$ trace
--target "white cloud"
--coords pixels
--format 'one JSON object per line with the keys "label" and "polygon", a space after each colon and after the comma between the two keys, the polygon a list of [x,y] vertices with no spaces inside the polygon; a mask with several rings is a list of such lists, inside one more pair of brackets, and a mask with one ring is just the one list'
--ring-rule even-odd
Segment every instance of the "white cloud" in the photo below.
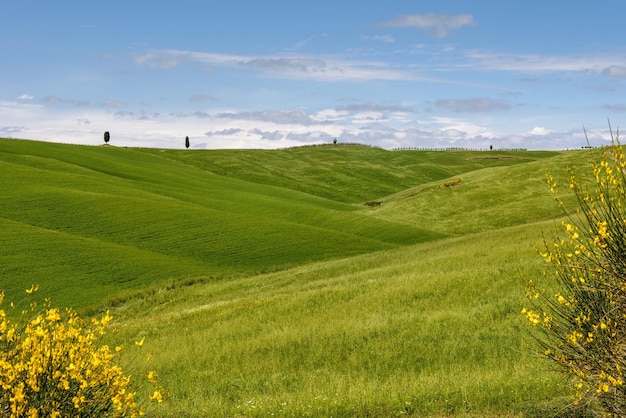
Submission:
{"label": "white cloud", "polygon": [[543,127],[534,127],[534,128],[527,132],[526,135],[537,136],[542,136],[550,134],[554,132],[550,130]]}
{"label": "white cloud", "polygon": [[469,99],[447,99],[437,100],[435,104],[437,107],[450,109],[455,112],[488,112],[506,110],[510,110],[510,105],[505,102],[488,98],[471,98]]}
{"label": "white cloud", "polygon": [[[411,65],[397,65],[392,61],[360,60],[334,55],[297,54],[249,55],[225,54],[184,50],[155,50],[136,54],[133,59],[137,65],[163,69],[171,69],[186,63],[202,64],[203,68],[236,70],[247,71],[268,77],[275,78],[331,82],[385,80],[410,81],[425,81],[443,83],[468,84],[462,82],[446,79],[429,77],[411,70]],[[600,74],[610,77],[626,78],[626,56],[615,54],[549,55],[541,54],[517,54],[503,53],[486,50],[474,50],[460,51],[453,48],[431,53],[440,58],[430,62],[428,68],[441,74],[445,71],[454,70],[493,71],[515,72],[531,74],[553,72],[582,72]],[[418,25],[440,29],[435,23],[439,21],[441,27],[446,28],[443,22],[449,22],[450,28],[465,22],[472,22],[469,18],[458,18],[446,20],[452,16],[432,15],[411,15],[384,23],[389,26]],[[382,36],[369,38],[383,40]],[[422,46],[419,53],[424,53]]]}
{"label": "white cloud", "polygon": [[353,124],[357,124],[370,123],[374,121],[380,121],[384,119],[384,116],[382,112],[369,111],[365,112],[359,112],[354,114],[351,119]]}
{"label": "white cloud", "polygon": [[19,100],[32,100],[34,97],[31,95],[25,94],[23,94],[18,97]]}
{"label": "white cloud", "polygon": [[338,123],[346,120],[349,114],[349,112],[345,110],[333,109],[323,109],[311,115],[311,119],[317,122],[336,122]]}
{"label": "white cloud", "polygon": [[[336,138],[341,142],[356,142],[388,148],[409,147],[447,147],[488,148],[490,144],[497,148],[555,149],[578,148],[586,143],[581,129],[567,131],[543,128],[540,124],[520,123],[514,127],[506,126],[506,132],[493,129],[489,114],[473,115],[469,118],[429,116],[406,107],[372,103],[352,104],[310,112],[304,109],[262,110],[244,112],[226,109],[216,109],[211,111],[180,113],[166,113],[111,109],[91,107],[85,108],[73,107],[48,109],[42,105],[27,104],[16,102],[0,102],[0,120],[11,120],[10,125],[0,126],[0,136],[28,138],[48,141],[99,145],[103,143],[103,131],[111,131],[111,146],[183,148],[185,136],[189,136],[193,148],[249,148],[268,149],[329,142]],[[589,137],[593,146],[604,142],[605,138],[589,128]]]}
{"label": "white cloud", "polygon": [[5,119],[14,121],[19,120],[28,121],[32,117],[37,117],[36,115],[43,109],[43,105],[16,102],[12,101],[0,101],[0,120]]}
{"label": "white cloud", "polygon": [[[523,54],[512,54],[481,50],[460,51],[453,49],[438,51],[427,67],[421,67],[417,64],[401,64],[393,60],[362,60],[333,55],[297,54],[249,55],[226,54],[181,50],[157,50],[135,54],[135,64],[168,70],[186,63],[197,63],[203,68],[222,69],[243,71],[265,77],[279,79],[330,82],[360,82],[377,80],[386,81],[416,81],[453,84],[491,89],[507,89],[505,87],[475,82],[441,78],[440,74],[450,74],[454,71],[472,70],[477,72],[492,71],[527,74],[558,72],[574,72],[603,75],[615,78],[626,78],[626,57],[618,54],[590,54],[573,56],[563,55]],[[212,96],[195,95],[190,101],[212,100]],[[410,19],[406,16],[394,24],[408,24],[421,19]],[[435,15],[412,15],[418,16],[431,22],[436,22]],[[451,19],[459,25],[463,19]],[[432,16],[429,20],[423,16]],[[57,96],[48,96],[48,100]]]}
{"label": "white cloud", "polygon": [[110,99],[102,102],[102,106],[112,108],[123,108],[126,106],[125,102],[117,100],[110,100]]}
{"label": "white cloud", "polygon": [[142,53],[135,55],[135,63],[163,69],[170,69],[187,62],[204,64],[216,68],[224,68],[245,70],[257,72],[270,77],[293,79],[323,81],[356,81],[379,80],[414,80],[418,78],[414,72],[391,68],[387,62],[377,61],[350,60],[335,56],[324,56],[296,54],[263,56],[251,56],[177,50],[159,50]]}
{"label": "white cloud", "polygon": [[[392,60],[362,60],[333,55],[297,54],[249,55],[223,54],[182,50],[158,50],[140,53],[134,56],[135,64],[163,69],[171,69],[185,63],[193,63],[214,69],[240,70],[267,77],[283,79],[331,82],[383,80],[404,81],[419,81],[465,85],[493,89],[503,89],[501,87],[479,83],[439,77],[453,70],[494,71],[529,74],[557,72],[574,72],[600,74],[615,78],[626,78],[626,55],[604,53],[572,55],[520,54],[504,53],[486,50],[471,50],[461,51],[451,47],[425,53],[423,44],[419,49],[419,55],[427,54],[430,58],[427,67],[420,66],[419,62],[411,64],[399,64]],[[407,24],[413,21],[407,17],[397,20],[396,25]],[[424,71],[438,74],[438,77],[429,76]],[[413,15],[423,17],[432,15]],[[389,25],[396,21],[389,21]]]}
{"label": "white cloud", "polygon": [[513,54],[476,50],[471,50],[464,53],[468,61],[464,63],[458,64],[458,68],[462,68],[478,70],[489,70],[531,73],[561,72],[587,72],[601,74],[612,77],[626,77],[626,57],[618,54],[587,54],[574,56],[562,55],[520,54]]}
{"label": "white cloud", "polygon": [[360,104],[342,105],[336,107],[337,110],[354,111],[373,111],[396,112],[413,112],[414,110],[408,107],[400,106],[395,106],[381,105],[374,103],[366,103],[362,104],[358,103]]}
{"label": "white cloud", "polygon": [[17,134],[23,131],[25,127],[21,126],[0,126],[0,137],[9,138],[14,138],[16,133]]}
{"label": "white cloud", "polygon": [[606,67],[603,71],[602,69],[602,74],[612,77],[622,78],[626,78],[626,66],[620,65],[612,65],[608,67]]}
{"label": "white cloud", "polygon": [[[431,131],[436,132],[443,131],[447,131],[448,133],[455,132],[464,139],[477,137],[484,138],[482,137],[492,138],[497,137],[497,134],[487,127],[479,124],[461,119],[442,117],[432,117],[432,126]],[[439,125],[439,129],[435,128]]]}
{"label": "white cloud", "polygon": [[231,112],[219,113],[214,116],[217,118],[224,118],[236,120],[244,120],[270,122],[278,124],[293,124],[307,126],[315,122],[310,117],[307,112],[301,109],[294,109],[292,110],[270,111],[242,112]]}
{"label": "white cloud", "polygon": [[437,37],[444,37],[448,35],[450,31],[461,28],[465,26],[475,26],[476,24],[471,14],[446,15],[442,14],[415,14],[398,17],[398,18],[386,21],[380,23],[380,26],[389,27],[396,27],[400,28],[411,27],[420,29],[430,31]]}

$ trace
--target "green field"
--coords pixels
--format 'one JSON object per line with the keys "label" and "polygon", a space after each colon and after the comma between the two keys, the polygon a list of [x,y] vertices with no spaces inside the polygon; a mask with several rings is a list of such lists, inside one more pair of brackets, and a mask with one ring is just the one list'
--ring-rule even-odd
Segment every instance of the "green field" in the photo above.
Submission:
{"label": "green field", "polygon": [[565,182],[567,166],[587,167],[598,150],[559,152],[388,151],[363,146],[326,146],[267,151],[255,150],[188,151],[79,146],[0,138],[0,234],[2,241],[0,280],[9,300],[18,300],[32,283],[40,284],[40,297],[50,297],[55,305],[75,307],[88,316],[110,308],[115,318],[114,342],[126,344],[146,335],[145,348],[154,353],[154,366],[171,395],[167,402],[148,411],[155,416],[516,416],[570,415],[570,385],[536,357],[520,312],[524,279],[541,274],[542,264],[535,248],[561,217],[544,179],[548,169]]}

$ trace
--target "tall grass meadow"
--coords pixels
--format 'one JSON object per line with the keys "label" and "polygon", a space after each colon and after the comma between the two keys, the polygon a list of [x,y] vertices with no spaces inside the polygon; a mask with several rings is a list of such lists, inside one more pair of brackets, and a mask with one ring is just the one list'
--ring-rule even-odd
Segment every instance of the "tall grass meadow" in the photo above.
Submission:
{"label": "tall grass meadow", "polygon": [[[556,173],[567,165],[579,167],[598,151],[547,152],[391,151],[355,146],[276,150],[169,150],[79,146],[0,139],[0,229],[3,241],[0,276],[7,300],[19,299],[25,284],[39,279],[41,293],[70,310],[58,310],[43,299],[6,313],[6,329],[45,335],[73,321],[94,351],[122,368],[119,381],[131,378],[124,394],[136,392],[132,400],[111,401],[118,392],[101,395],[99,415],[136,414],[141,406],[148,416],[175,417],[238,416],[349,417],[361,416],[466,417],[520,417],[567,416],[561,405],[574,406],[568,395],[575,387],[537,361],[520,310],[519,277],[540,277],[542,265],[533,246],[542,240],[541,231],[562,217],[542,179],[547,168]],[[13,385],[6,387],[6,413],[35,414],[33,399],[60,395],[35,390],[24,376],[24,399]],[[65,378],[72,389],[98,391],[77,374]],[[47,381],[61,378],[70,365],[62,363]],[[62,413],[78,415],[73,394]],[[65,389],[65,381],[59,380],[49,388]],[[143,360],[148,353],[154,356],[147,366]],[[576,200],[564,196],[565,207]],[[560,183],[567,176],[554,175]]]}

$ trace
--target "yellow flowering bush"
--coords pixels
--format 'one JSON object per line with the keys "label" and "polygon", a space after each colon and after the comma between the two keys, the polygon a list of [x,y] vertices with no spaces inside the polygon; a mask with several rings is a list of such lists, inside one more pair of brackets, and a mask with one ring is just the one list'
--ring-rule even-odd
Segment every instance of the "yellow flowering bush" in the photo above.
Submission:
{"label": "yellow flowering bush", "polygon": [[[626,416],[626,280],[626,160],[618,136],[611,147],[604,148],[600,163],[592,165],[593,181],[583,187],[574,172],[570,170],[569,188],[576,196],[578,208],[573,214],[563,209],[566,216],[553,241],[545,240],[540,254],[549,266],[539,282],[530,281],[527,290],[528,306],[521,310],[534,330],[544,355],[556,364],[572,378],[578,404],[590,406],[610,415]],[[548,174],[548,182],[560,205],[565,208],[559,196],[556,181]]]}
{"label": "yellow flowering bush", "polygon": [[[101,342],[112,318],[108,311],[100,318],[88,320],[79,317],[75,311],[68,309],[64,312],[52,307],[47,299],[41,308],[34,302],[30,302],[30,308],[22,311],[21,319],[14,322],[4,309],[0,309],[0,416],[13,417],[132,417],[144,414],[136,399],[136,392],[131,384],[131,377],[125,374],[117,361],[122,350],[120,346],[112,348]],[[148,380],[156,389],[151,399],[161,402],[162,396],[154,372],[149,372]],[[31,287],[26,293],[36,292],[36,287]],[[0,305],[4,298],[4,293],[0,291]]]}

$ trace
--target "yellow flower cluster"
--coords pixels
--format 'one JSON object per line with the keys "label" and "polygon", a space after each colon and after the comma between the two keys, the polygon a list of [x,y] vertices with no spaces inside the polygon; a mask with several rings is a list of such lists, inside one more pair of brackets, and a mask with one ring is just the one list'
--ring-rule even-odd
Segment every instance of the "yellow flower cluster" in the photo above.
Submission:
{"label": "yellow flower cluster", "polygon": [[[0,309],[0,416],[15,417],[134,417],[143,413],[135,398],[136,394],[131,385],[131,380],[116,362],[116,357],[122,347],[117,347],[113,350],[101,341],[112,318],[108,311],[99,319],[86,320],[81,318],[72,310],[61,311],[51,307],[47,299],[42,309],[38,309],[36,303],[31,303],[30,310],[22,310],[22,319],[14,322],[4,310]],[[162,397],[158,389],[151,398],[160,402]],[[32,287],[25,292],[32,294],[38,288]],[[149,380],[156,385],[155,377],[153,373]],[[0,291],[0,305],[5,294]]]}
{"label": "yellow flower cluster", "polygon": [[521,312],[536,334],[542,353],[575,378],[575,388],[578,400],[599,405],[603,412],[612,416],[626,416],[626,373],[626,358],[624,354],[626,347],[626,159],[621,144],[617,143],[605,149],[600,163],[592,165],[594,185],[581,187],[575,173],[570,170],[569,187],[577,199],[579,207],[574,214],[565,210],[565,203],[556,195],[558,188],[554,176],[548,175],[548,183],[566,218],[557,231],[554,241],[544,241],[544,247],[538,252],[550,268],[544,272],[542,282],[529,281],[526,293],[528,304]]}
{"label": "yellow flower cluster", "polygon": [[540,315],[533,311],[526,308],[523,308],[521,312],[522,314],[526,315],[527,320],[533,325],[537,325],[541,323]]}

